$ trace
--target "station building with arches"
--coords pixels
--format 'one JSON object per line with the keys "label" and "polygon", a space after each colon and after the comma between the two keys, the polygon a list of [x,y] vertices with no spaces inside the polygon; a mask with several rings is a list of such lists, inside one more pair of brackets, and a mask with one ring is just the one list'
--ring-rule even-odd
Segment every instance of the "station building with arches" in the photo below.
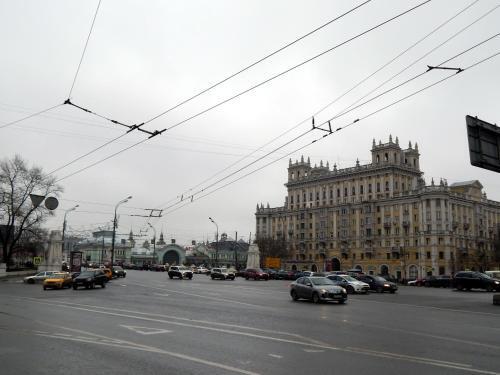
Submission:
{"label": "station building with arches", "polygon": [[371,163],[362,165],[358,160],[353,167],[340,169],[334,164],[332,169],[328,162],[312,166],[309,158],[293,162],[289,160],[287,190],[284,205],[280,207],[257,205],[256,214],[256,236],[283,240],[287,249],[288,257],[282,261],[286,269],[321,271],[358,269],[368,274],[381,274],[400,279],[413,279],[427,275],[451,275],[462,269],[484,270],[499,264],[500,202],[488,200],[480,182],[476,180],[448,184],[446,180],[425,182],[420,168],[419,147],[409,142],[408,148],[402,148],[397,137],[394,142],[391,135],[386,143],[372,141]]}

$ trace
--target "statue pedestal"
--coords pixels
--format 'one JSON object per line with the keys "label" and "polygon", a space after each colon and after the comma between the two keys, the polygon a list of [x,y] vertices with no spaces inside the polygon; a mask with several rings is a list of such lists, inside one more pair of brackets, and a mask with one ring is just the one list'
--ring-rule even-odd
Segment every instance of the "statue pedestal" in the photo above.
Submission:
{"label": "statue pedestal", "polygon": [[247,264],[246,268],[260,268],[260,254],[259,249],[257,244],[251,244],[248,251],[247,256]]}
{"label": "statue pedestal", "polygon": [[61,271],[62,267],[62,235],[60,231],[51,231],[45,252],[44,261],[41,265],[38,266],[38,271]]}

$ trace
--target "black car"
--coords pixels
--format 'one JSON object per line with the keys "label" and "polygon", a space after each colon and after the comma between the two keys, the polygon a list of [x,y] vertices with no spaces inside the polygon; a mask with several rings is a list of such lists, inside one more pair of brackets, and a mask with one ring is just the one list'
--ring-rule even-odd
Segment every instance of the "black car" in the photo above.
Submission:
{"label": "black car", "polygon": [[393,282],[388,281],[384,278],[380,276],[366,275],[358,275],[356,278],[360,281],[364,282],[370,285],[370,290],[378,291],[376,292],[381,293],[387,291],[391,293],[395,293],[398,289],[397,285]]}
{"label": "black car", "polygon": [[424,285],[426,287],[443,287],[448,288],[446,287],[451,287],[452,283],[452,279],[451,276],[444,275],[440,275],[438,276],[428,276],[425,278]]}
{"label": "black car", "polygon": [[192,279],[193,275],[192,271],[188,268],[184,266],[171,266],[168,272],[168,275],[171,280],[175,277],[182,279],[186,278],[188,279]]}
{"label": "black car", "polygon": [[269,279],[273,279],[274,280],[278,279],[278,271],[277,271],[273,269],[263,269],[263,271],[267,273],[269,275]]}
{"label": "black car", "polygon": [[478,272],[468,271],[463,271],[456,273],[453,282],[454,287],[459,290],[481,289],[485,289],[487,291],[494,291],[492,290],[500,291],[500,280],[492,278],[486,274]]}
{"label": "black car", "polygon": [[126,271],[120,266],[113,266],[112,271],[112,276],[115,278],[123,277],[124,279],[126,276]]}
{"label": "black car", "polygon": [[87,289],[94,289],[95,285],[99,285],[103,288],[105,288],[108,278],[102,270],[88,270],[81,272],[78,276],[73,279],[73,289],[76,290],[79,286],[83,286]]}

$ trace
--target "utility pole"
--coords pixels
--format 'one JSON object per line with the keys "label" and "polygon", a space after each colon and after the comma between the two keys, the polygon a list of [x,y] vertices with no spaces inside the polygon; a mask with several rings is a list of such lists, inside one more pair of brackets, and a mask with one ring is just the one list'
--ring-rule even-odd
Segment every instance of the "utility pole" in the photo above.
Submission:
{"label": "utility pole", "polygon": [[215,261],[215,265],[217,268],[218,264],[218,225],[210,216],[209,219],[212,223],[214,223],[216,227],[216,246]]}
{"label": "utility pole", "polygon": [[67,248],[65,238],[65,234],[66,230],[67,222],[66,218],[68,213],[75,210],[75,209],[80,206],[78,205],[75,206],[65,211],[63,223],[62,238],[63,250],[63,254],[67,262],[68,260],[69,262],[69,257],[67,253]]}
{"label": "utility pole", "polygon": [[237,260],[238,260],[237,256],[237,252],[238,240],[237,241],[238,236],[238,232],[236,230],[235,235],[235,240],[234,253],[234,257],[235,269],[238,270],[238,265]]}
{"label": "utility pole", "polygon": [[154,233],[153,244],[153,264],[156,264],[156,248],[155,250],[156,242],[156,231],[154,227],[148,222],[148,225],[152,228]]}

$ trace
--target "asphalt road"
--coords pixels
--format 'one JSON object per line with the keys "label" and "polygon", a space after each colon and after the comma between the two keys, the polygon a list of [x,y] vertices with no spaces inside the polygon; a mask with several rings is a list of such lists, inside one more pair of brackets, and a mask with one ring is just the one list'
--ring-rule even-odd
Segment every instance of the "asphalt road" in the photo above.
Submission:
{"label": "asphalt road", "polygon": [[469,292],[401,286],[397,294],[350,295],[345,306],[332,303],[316,305],[306,301],[293,302],[288,294],[289,281],[213,281],[207,276],[197,275],[191,280],[169,280],[166,274],[146,271],[128,271],[127,278],[110,281],[105,289],[43,291],[41,285],[26,285],[14,280],[0,282],[0,373],[5,375],[16,374],[200,374],[402,374],[500,374],[500,306],[492,306],[492,293],[475,291]]}

